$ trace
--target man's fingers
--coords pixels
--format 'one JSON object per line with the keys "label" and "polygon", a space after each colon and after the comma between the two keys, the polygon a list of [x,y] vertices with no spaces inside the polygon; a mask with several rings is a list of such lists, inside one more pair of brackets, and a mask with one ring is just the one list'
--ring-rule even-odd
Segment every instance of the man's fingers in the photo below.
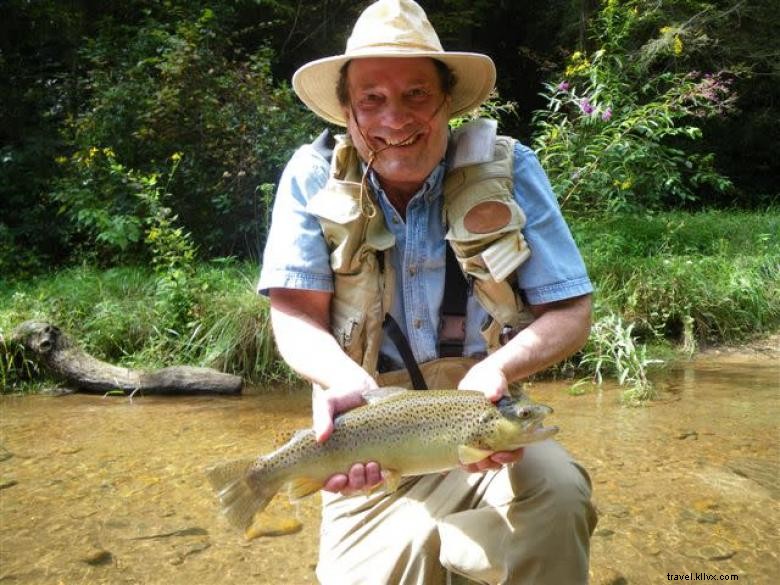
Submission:
{"label": "man's fingers", "polygon": [[366,473],[365,466],[361,463],[355,463],[350,469],[348,474],[349,480],[349,489],[355,491],[360,491],[366,487]]}
{"label": "man's fingers", "polygon": [[365,466],[366,487],[373,487],[377,485],[383,481],[383,478],[381,474],[381,469],[378,463],[371,461],[373,462],[368,462]]}
{"label": "man's fingers", "polygon": [[326,491],[333,492],[340,492],[346,487],[348,483],[348,479],[347,475],[343,474],[336,474],[327,479],[322,489]]}
{"label": "man's fingers", "polygon": [[373,487],[379,484],[383,481],[380,464],[373,462],[369,462],[365,464],[361,463],[356,463],[352,465],[347,474],[335,474],[327,479],[322,489],[331,492],[339,492],[344,495],[350,495]]}
{"label": "man's fingers", "polygon": [[519,461],[523,456],[523,449],[522,448],[512,451],[500,451],[493,454],[490,458],[493,461],[501,465],[513,463]]}
{"label": "man's fingers", "polygon": [[471,464],[461,466],[466,471],[472,473],[482,472],[488,470],[500,469],[502,466],[516,462],[523,458],[523,448],[512,451],[502,451],[496,452],[484,459]]}

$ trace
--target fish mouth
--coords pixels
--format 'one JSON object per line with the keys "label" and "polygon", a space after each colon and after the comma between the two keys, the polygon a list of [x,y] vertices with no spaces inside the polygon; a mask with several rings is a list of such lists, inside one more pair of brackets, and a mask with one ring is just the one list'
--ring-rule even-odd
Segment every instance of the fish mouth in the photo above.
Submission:
{"label": "fish mouth", "polygon": [[550,437],[558,433],[560,427],[554,426],[543,426],[542,421],[537,421],[530,430],[533,437],[538,440],[542,440]]}

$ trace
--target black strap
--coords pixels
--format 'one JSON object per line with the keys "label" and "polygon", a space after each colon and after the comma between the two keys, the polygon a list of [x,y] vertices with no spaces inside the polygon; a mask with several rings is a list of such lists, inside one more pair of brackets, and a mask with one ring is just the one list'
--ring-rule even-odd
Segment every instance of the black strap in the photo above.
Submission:
{"label": "black strap", "polygon": [[414,390],[427,390],[428,387],[424,378],[414,357],[413,353],[406,337],[393,317],[387,313],[382,327],[397,349],[408,371]]}
{"label": "black strap", "polygon": [[440,315],[438,350],[439,357],[459,357],[463,355],[463,351],[465,339],[465,325],[468,296],[468,283],[450,245],[446,244],[445,282]]}

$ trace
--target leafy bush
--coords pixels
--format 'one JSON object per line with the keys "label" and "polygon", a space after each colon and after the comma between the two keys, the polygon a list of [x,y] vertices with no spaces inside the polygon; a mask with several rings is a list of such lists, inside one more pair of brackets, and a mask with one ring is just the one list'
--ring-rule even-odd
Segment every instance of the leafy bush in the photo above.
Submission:
{"label": "leafy bush", "polygon": [[[579,364],[592,372],[591,377],[592,382],[598,385],[602,383],[605,376],[615,377],[619,385],[628,386],[622,396],[625,402],[632,404],[656,398],[656,391],[653,384],[648,377],[649,366],[663,362],[647,358],[647,346],[636,342],[633,333],[634,324],[625,324],[622,318],[613,312],[596,321],[592,327],[591,334]],[[575,391],[584,380],[574,385]]]}
{"label": "leafy bush", "polygon": [[721,192],[729,189],[732,183],[715,170],[713,154],[695,154],[682,146],[685,141],[699,139],[702,134],[699,124],[703,118],[725,115],[733,109],[735,97],[730,89],[731,79],[725,71],[712,74],[676,71],[666,63],[685,50],[682,38],[692,37],[704,43],[694,32],[683,27],[661,29],[659,36],[636,48],[637,38],[644,34],[646,21],[654,21],[656,14],[643,3],[634,1],[621,3],[609,0],[603,6],[594,22],[594,35],[599,48],[590,54],[578,51],[571,54],[562,82],[546,84],[547,109],[536,111],[534,118],[536,133],[533,143],[563,205],[588,213],[642,208],[653,209],[683,204],[696,199],[702,185]]}
{"label": "leafy bush", "polygon": [[[176,177],[170,184],[170,205],[207,255],[256,253],[262,233],[265,203],[258,186],[274,182],[293,149],[318,131],[314,118],[301,107],[287,85],[274,83],[271,73],[271,49],[260,49],[248,54],[234,41],[238,36],[230,6],[193,12],[179,5],[178,18],[149,15],[140,25],[102,28],[82,49],[80,59],[89,65],[81,80],[88,91],[78,115],[71,119],[63,135],[75,151],[60,158],[64,176],[54,189],[53,198],[84,233],[97,237],[98,256],[108,261],[122,261],[138,250],[142,219],[132,181],[122,169],[133,169],[145,175],[163,174],[173,153],[183,155]],[[117,53],[117,44],[126,48]]]}

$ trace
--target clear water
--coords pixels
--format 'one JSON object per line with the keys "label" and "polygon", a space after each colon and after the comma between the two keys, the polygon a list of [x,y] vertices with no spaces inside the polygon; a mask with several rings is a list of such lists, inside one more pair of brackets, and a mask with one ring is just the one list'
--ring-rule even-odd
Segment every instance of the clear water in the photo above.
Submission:
{"label": "clear water", "polygon": [[[202,472],[205,467],[220,460],[259,454],[272,449],[276,434],[309,425],[309,395],[305,390],[264,392],[257,389],[240,398],[104,398],[92,395],[0,397],[0,583],[24,583],[299,584],[314,583],[320,499],[316,496],[294,506],[277,497],[271,508],[297,517],[304,526],[298,533],[280,537],[247,540],[218,517],[216,504]],[[669,582],[669,574],[739,575],[739,583],[767,584],[780,582],[780,364],[765,358],[721,357],[702,360],[670,372],[660,382],[662,399],[640,408],[624,407],[618,401],[619,389],[611,386],[580,396],[569,396],[565,383],[536,383],[528,388],[533,397],[556,408],[550,422],[562,427],[558,438],[591,471],[600,520],[592,545],[592,584],[657,584]]]}

